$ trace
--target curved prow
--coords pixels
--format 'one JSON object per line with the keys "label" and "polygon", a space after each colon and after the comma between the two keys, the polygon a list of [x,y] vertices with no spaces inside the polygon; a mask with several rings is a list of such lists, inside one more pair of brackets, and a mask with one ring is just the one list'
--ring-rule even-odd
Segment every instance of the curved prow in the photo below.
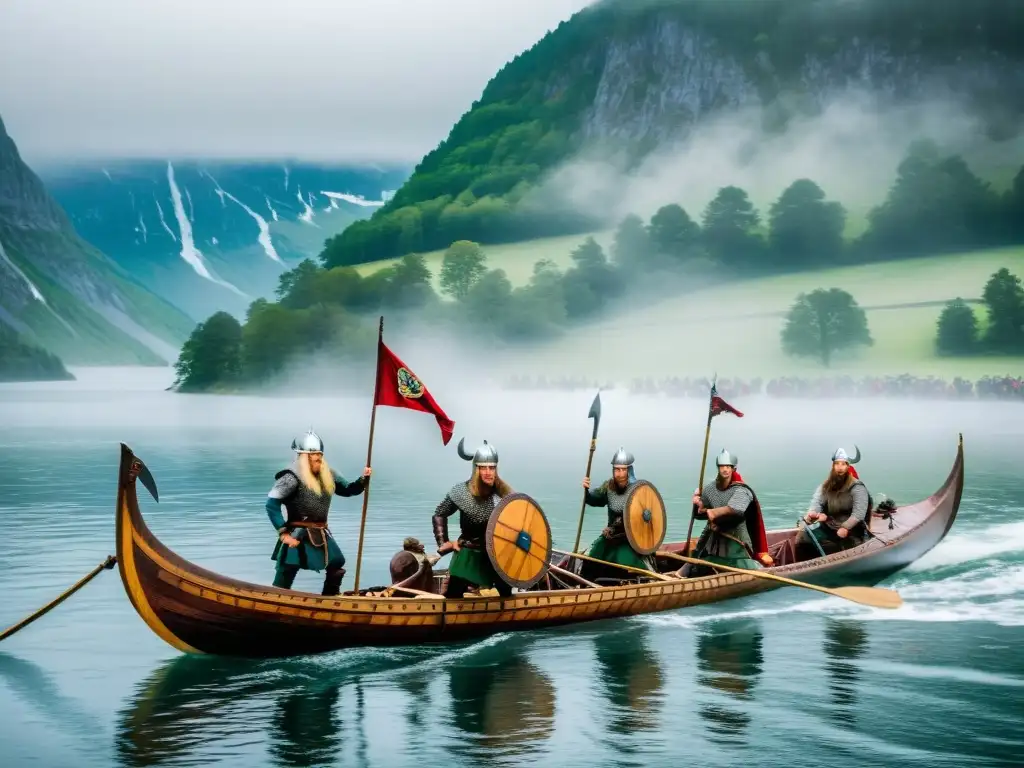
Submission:
{"label": "curved prow", "polygon": [[177,636],[167,627],[158,615],[146,585],[148,580],[140,568],[144,569],[151,564],[151,553],[171,554],[151,533],[142,518],[138,505],[135,481],[140,480],[149,493],[158,501],[156,484],[151,472],[126,444],[121,443],[121,451],[116,516],[116,548],[118,569],[128,598],[143,621],[163,640],[180,651],[192,653],[200,652]]}
{"label": "curved prow", "polygon": [[951,528],[957,516],[962,497],[965,475],[964,458],[963,435],[959,432],[957,454],[953,466],[943,486],[935,495],[939,496],[952,494],[952,500],[949,514],[942,535],[943,539]]}

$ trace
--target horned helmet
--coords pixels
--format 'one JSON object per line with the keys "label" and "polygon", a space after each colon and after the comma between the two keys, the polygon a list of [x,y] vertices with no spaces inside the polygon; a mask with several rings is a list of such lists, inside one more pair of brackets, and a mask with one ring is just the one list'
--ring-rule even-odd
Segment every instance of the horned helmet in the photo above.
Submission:
{"label": "horned helmet", "polygon": [[861,459],[861,453],[858,446],[855,445],[855,456],[851,458],[843,448],[841,447],[836,450],[832,457],[832,462],[840,461],[844,461],[851,465],[858,463]]}
{"label": "horned helmet", "polygon": [[465,438],[461,438],[457,448],[458,455],[463,459],[472,462],[474,466],[497,466],[498,462],[498,453],[495,447],[484,440],[481,446],[477,448],[474,454],[467,453],[464,447]]}

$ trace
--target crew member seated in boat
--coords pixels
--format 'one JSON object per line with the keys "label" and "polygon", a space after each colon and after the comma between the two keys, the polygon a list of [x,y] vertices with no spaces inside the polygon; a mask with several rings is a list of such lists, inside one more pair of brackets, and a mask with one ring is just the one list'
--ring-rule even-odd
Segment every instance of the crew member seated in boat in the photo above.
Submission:
{"label": "crew member seated in boat", "polygon": [[396,584],[419,574],[416,580],[405,585],[410,588],[428,592],[433,591],[433,565],[437,563],[442,555],[436,554],[426,554],[424,545],[417,539],[413,537],[407,537],[403,542],[403,548],[391,558],[390,569],[392,584]]}
{"label": "crew member seated in boat", "polygon": [[[299,569],[326,571],[322,595],[338,595],[345,572],[345,558],[327,526],[328,512],[334,495],[349,497],[359,495],[365,488],[364,479],[371,475],[371,467],[365,467],[360,478],[350,483],[330,468],[323,456],[324,444],[320,437],[310,429],[303,437],[292,441],[292,450],[297,454],[293,465],[274,474],[276,482],[268,494],[266,511],[279,536],[271,557],[276,562],[275,587],[290,589]],[[287,520],[282,510],[282,504],[287,512]]]}
{"label": "crew member seated in boat", "polygon": [[[584,477],[582,484],[585,490],[585,501],[588,506],[607,507],[607,525],[593,542],[586,554],[591,557],[613,563],[654,571],[654,563],[650,558],[639,555],[631,546],[626,535],[623,520],[627,493],[637,481],[633,466],[635,457],[621,446],[611,459],[612,477],[596,489],[590,489],[590,477]],[[582,561],[580,576],[592,581],[597,577],[622,578],[629,576],[629,572],[587,561]]]}
{"label": "crew member seated in boat", "polygon": [[[438,505],[432,518],[433,529],[440,555],[453,551],[449,569],[449,580],[445,593],[446,597],[460,598],[471,588],[495,588],[501,596],[511,596],[512,588],[496,572],[485,550],[485,535],[490,516],[499,501],[513,491],[498,475],[498,451],[486,441],[472,455],[464,451],[464,438],[458,445],[458,454],[462,459],[473,462],[473,470],[470,478],[453,486]],[[460,536],[454,541],[449,540],[448,517],[459,511]]]}
{"label": "crew member seated in boat", "polygon": [[[706,484],[700,492],[693,495],[692,503],[697,507],[696,518],[709,520],[695,547],[693,557],[711,562],[742,569],[759,569],[774,564],[770,556],[760,506],[753,489],[745,483],[737,470],[738,458],[724,448],[716,459],[718,473],[714,480]],[[704,576],[714,572],[709,566],[686,564],[678,573],[684,577]]]}
{"label": "crew member seated in boat", "polygon": [[802,529],[796,539],[795,550],[797,561],[820,557],[820,553],[809,537],[813,535],[827,555],[858,546],[864,542],[868,534],[865,527],[872,502],[867,488],[853,465],[862,458],[858,447],[852,460],[842,447],[833,454],[831,469],[827,478],[816,488],[804,519],[806,524],[821,523],[815,530]]}

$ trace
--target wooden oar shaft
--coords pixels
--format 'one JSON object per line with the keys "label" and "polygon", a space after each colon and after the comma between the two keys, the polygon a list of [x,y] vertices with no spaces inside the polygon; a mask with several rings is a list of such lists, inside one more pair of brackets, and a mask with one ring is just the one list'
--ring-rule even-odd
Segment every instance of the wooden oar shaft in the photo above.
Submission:
{"label": "wooden oar shaft", "polygon": [[[580,541],[586,506],[586,498],[588,489],[584,489],[583,498],[581,505],[581,509],[575,543],[573,549],[574,552],[579,550]],[[585,477],[590,478],[592,466],[592,462],[596,448],[596,438],[592,438],[590,447]]]}
{"label": "wooden oar shaft", "polygon": [[814,544],[822,558],[827,556],[820,543],[810,530],[802,518],[798,518],[797,523],[798,528],[804,531]]}
{"label": "wooden oar shaft", "polygon": [[600,588],[600,585],[587,580],[580,576],[572,572],[553,565],[548,566],[552,572],[572,579],[590,588]]}
{"label": "wooden oar shaft", "polygon": [[[693,564],[709,566],[716,569],[748,575],[757,578],[771,580],[790,585],[818,591],[826,594],[880,607],[895,608],[900,603],[898,594],[891,590],[873,587],[850,587],[835,589],[828,588],[753,569],[743,569],[679,555],[675,553],[660,550],[657,555]],[[873,593],[877,595],[878,599],[870,599]]]}
{"label": "wooden oar shaft", "polygon": [[0,633],[0,642],[36,620],[61,603],[84,586],[96,576],[99,572],[113,568],[117,561],[115,556],[110,555],[104,562],[98,565],[66,591],[34,613]]}
{"label": "wooden oar shaft", "polygon": [[558,554],[569,556],[571,558],[578,558],[596,563],[601,564],[652,577],[670,581],[674,578],[652,571],[647,570],[599,559],[576,552],[566,552],[561,550],[553,549],[552,551]]}

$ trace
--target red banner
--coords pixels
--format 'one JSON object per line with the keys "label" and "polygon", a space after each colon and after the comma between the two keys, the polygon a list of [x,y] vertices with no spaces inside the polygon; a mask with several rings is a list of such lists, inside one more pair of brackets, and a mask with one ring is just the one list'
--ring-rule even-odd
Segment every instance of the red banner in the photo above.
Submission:
{"label": "red banner", "polygon": [[454,423],[439,406],[418,377],[381,341],[378,348],[377,391],[375,405],[380,405],[414,410],[434,415],[442,434],[443,443],[447,445],[453,435]]}

